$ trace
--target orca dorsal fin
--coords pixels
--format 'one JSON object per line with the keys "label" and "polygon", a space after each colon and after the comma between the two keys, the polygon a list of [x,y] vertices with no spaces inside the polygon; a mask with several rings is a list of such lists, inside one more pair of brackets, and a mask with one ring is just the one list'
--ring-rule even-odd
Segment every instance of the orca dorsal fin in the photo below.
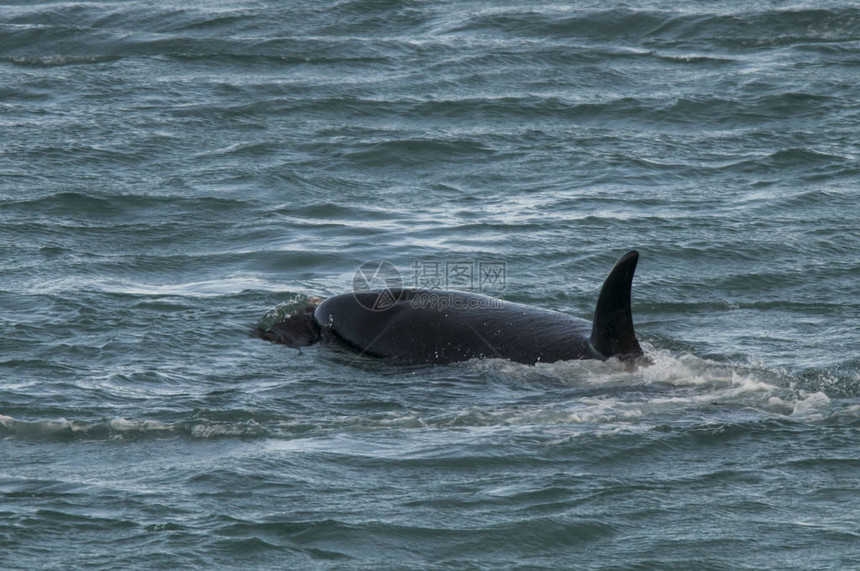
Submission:
{"label": "orca dorsal fin", "polygon": [[634,331],[631,308],[631,296],[632,282],[638,259],[638,252],[633,250],[621,257],[612,268],[601,289],[596,305],[590,342],[593,349],[604,359],[616,356],[623,359],[639,358],[643,353]]}

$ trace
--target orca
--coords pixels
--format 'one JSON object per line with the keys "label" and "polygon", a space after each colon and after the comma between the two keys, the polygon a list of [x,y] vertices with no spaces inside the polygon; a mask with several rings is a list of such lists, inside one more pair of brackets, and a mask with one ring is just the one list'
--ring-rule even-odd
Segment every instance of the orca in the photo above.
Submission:
{"label": "orca", "polygon": [[634,249],[619,259],[602,285],[591,322],[568,314],[501,300],[483,295],[456,291],[399,288],[339,294],[297,310],[269,328],[256,331],[260,338],[294,347],[308,346],[320,341],[332,341],[368,356],[386,358],[410,364],[444,364],[477,359],[499,358],[526,364],[546,363],[569,360],[618,358],[623,361],[647,361],[635,334],[631,310],[632,282],[639,255]]}

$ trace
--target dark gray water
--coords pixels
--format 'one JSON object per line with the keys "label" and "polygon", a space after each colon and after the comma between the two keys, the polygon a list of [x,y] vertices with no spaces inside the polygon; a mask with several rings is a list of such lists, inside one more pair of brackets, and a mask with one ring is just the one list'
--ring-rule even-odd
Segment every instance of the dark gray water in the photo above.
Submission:
{"label": "dark gray water", "polygon": [[[860,566],[860,207],[860,10],[853,2],[575,3],[341,1],[306,3],[226,0],[222,2],[16,2],[0,5],[0,562],[5,569],[352,568],[472,569],[477,568],[848,568]],[[249,337],[252,328],[305,297],[348,292],[361,263],[387,259],[410,281],[435,268],[504,268],[493,294],[589,318],[602,280],[616,258],[633,247],[642,253],[633,293],[633,319],[654,366],[627,372],[616,363],[576,362],[523,366],[497,360],[438,367],[406,367],[317,346],[298,351]]]}

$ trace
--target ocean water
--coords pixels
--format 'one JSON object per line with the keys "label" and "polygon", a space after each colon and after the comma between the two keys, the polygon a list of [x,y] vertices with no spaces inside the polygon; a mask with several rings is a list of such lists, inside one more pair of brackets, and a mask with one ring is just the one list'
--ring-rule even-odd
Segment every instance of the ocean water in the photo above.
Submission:
{"label": "ocean water", "polygon": [[[0,19],[0,563],[6,569],[648,569],[859,568],[860,548],[860,8],[852,1],[582,2],[330,0],[319,1],[98,1],[2,2]],[[637,334],[655,364],[630,371],[615,363],[585,361],[524,366],[497,360],[409,368],[320,345],[296,350],[254,339],[249,332],[309,297],[348,292],[362,263],[388,260],[408,282],[428,279],[590,318],[600,285],[614,260],[633,247],[642,255],[632,291]]]}

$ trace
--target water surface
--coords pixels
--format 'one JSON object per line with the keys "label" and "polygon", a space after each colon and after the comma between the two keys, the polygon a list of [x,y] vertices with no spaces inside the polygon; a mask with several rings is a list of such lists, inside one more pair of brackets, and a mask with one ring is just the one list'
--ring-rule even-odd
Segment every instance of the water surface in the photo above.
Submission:
{"label": "water surface", "polygon": [[[306,4],[228,0],[221,2],[10,2],[0,9],[0,554],[7,569],[322,568],[847,568],[859,566],[860,344],[858,189],[860,10],[850,2],[722,2],[685,6],[654,0],[620,3],[330,1]],[[496,360],[441,367],[404,367],[318,346],[297,351],[256,340],[248,334],[278,304],[348,291],[362,262],[387,259],[410,281],[418,263],[502,264],[506,272],[494,295],[590,318],[600,284],[614,261],[632,247],[642,252],[632,298],[638,335],[656,364],[631,373],[614,363],[576,362],[523,366]]]}

